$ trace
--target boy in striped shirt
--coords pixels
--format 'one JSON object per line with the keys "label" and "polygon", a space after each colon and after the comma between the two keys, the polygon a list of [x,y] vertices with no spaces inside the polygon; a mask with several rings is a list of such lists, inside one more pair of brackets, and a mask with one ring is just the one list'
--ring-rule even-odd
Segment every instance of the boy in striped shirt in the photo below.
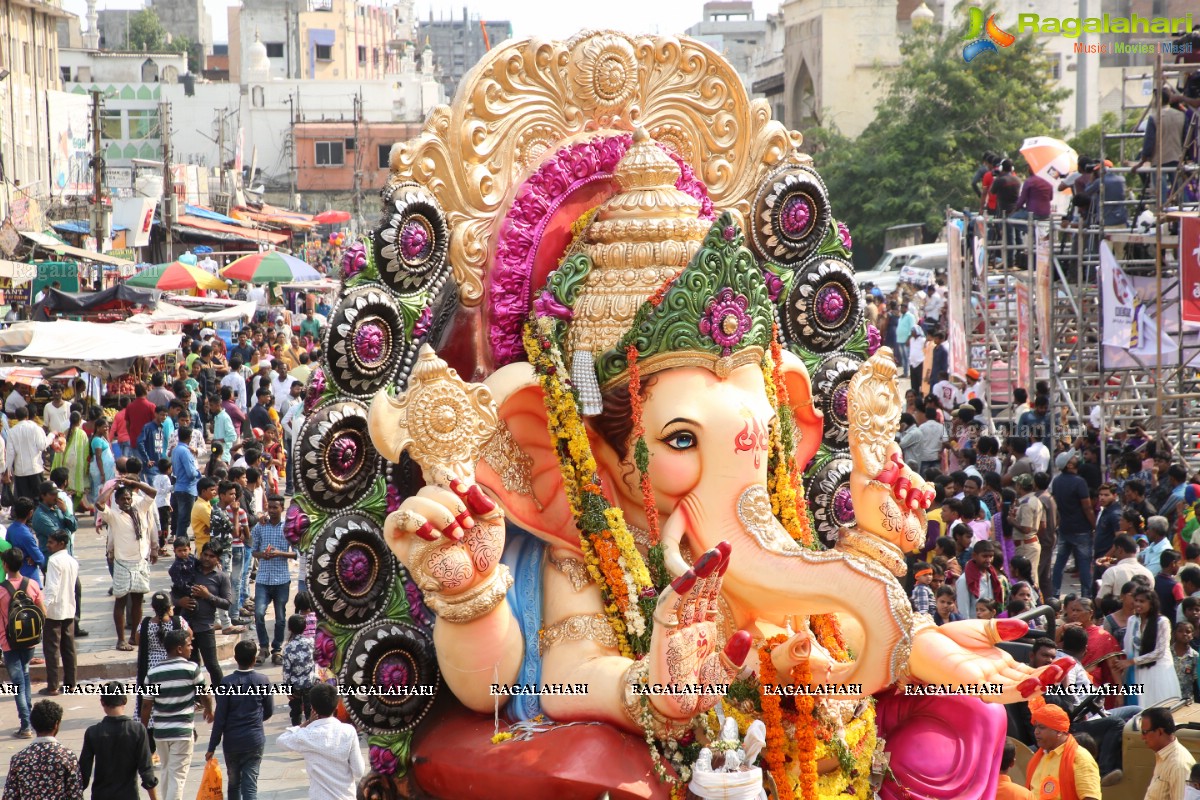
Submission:
{"label": "boy in striped shirt", "polygon": [[165,777],[162,800],[181,800],[188,774],[194,746],[194,716],[197,703],[202,706],[204,720],[211,723],[214,717],[212,696],[208,694],[198,695],[197,688],[205,686],[205,677],[201,666],[189,660],[192,649],[191,632],[185,629],[169,631],[164,638],[164,646],[170,658],[148,672],[146,679],[146,687],[157,686],[157,693],[141,704],[141,720],[144,726],[153,721],[152,730],[161,760],[161,770]]}

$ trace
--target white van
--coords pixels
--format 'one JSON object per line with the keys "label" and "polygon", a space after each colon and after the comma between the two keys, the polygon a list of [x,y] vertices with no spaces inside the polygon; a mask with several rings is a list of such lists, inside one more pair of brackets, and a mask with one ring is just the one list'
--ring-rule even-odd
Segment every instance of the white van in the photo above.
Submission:
{"label": "white van", "polygon": [[945,242],[894,248],[886,251],[870,271],[856,272],[855,279],[860,286],[868,282],[872,283],[887,295],[895,290],[900,281],[901,270],[905,267],[926,270],[935,275],[945,273],[947,267],[948,247]]}

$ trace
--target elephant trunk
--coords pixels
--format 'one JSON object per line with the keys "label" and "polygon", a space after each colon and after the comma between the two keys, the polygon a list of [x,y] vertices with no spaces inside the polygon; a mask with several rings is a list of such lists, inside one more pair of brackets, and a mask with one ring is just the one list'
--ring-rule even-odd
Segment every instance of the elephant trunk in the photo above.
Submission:
{"label": "elephant trunk", "polygon": [[907,663],[907,643],[913,618],[904,592],[892,574],[880,564],[836,550],[812,551],[798,545],[772,514],[766,486],[754,483],[742,492],[730,514],[714,513],[697,492],[686,497],[664,524],[662,535],[669,570],[677,573],[688,567],[678,552],[678,542],[686,532],[696,550],[712,548],[718,541],[730,541],[732,551],[722,590],[738,618],[739,627],[758,617],[782,626],[788,616],[836,613],[845,622],[853,621],[863,636],[849,644],[855,661],[836,672],[835,681],[842,684],[862,684],[862,693],[871,694],[900,678]]}

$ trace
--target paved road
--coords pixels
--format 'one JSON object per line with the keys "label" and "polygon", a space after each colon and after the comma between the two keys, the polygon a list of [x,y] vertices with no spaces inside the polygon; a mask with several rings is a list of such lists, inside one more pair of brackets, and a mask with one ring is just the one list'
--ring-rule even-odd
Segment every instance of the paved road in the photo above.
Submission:
{"label": "paved road", "polygon": [[[133,654],[116,651],[112,619],[112,601],[106,593],[110,584],[104,557],[103,539],[95,534],[90,520],[81,520],[74,548],[76,557],[80,560],[83,583],[83,627],[92,634],[78,641],[81,659],[109,661],[111,669],[132,683],[136,669]],[[276,713],[266,724],[267,746],[260,775],[259,796],[262,800],[300,800],[308,797],[308,779],[303,759],[277,746],[274,741],[290,723],[286,700],[276,697]],[[64,708],[64,718],[58,739],[77,754],[80,750],[85,729],[103,717],[98,697],[74,695],[55,698]],[[19,727],[14,700],[0,696],[0,779],[7,775],[10,757],[30,743],[10,737]],[[187,784],[182,798],[192,800],[198,790],[204,763],[203,757],[211,727],[197,715],[197,726],[199,735]],[[151,590],[169,590],[168,558],[152,567]],[[282,668],[268,663],[261,670],[274,683],[282,680]],[[34,702],[41,699],[36,693],[45,683],[38,681],[33,684]],[[222,665],[227,674],[237,667],[230,659]],[[271,632],[273,615],[268,610],[267,627]],[[128,671],[122,671],[117,665],[126,665]],[[363,756],[367,754],[364,737]],[[252,627],[245,636],[252,636]]]}

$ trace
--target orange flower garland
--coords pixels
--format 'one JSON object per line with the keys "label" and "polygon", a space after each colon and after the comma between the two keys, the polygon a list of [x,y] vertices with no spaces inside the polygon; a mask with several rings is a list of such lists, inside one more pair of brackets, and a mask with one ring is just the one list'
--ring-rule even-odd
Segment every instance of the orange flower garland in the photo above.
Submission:
{"label": "orange flower garland", "polygon": [[[797,718],[795,727],[797,756],[800,773],[799,783],[803,800],[816,800],[817,796],[816,787],[819,776],[815,755],[816,749],[815,723],[813,717],[815,698],[810,694],[796,694],[795,699]],[[794,665],[791,671],[792,684],[796,686],[809,686],[812,680],[811,670],[806,659]]]}
{"label": "orange flower garland", "polygon": [[[788,740],[783,728],[783,715],[780,695],[775,689],[778,682],[778,676],[771,658],[771,650],[788,639],[784,634],[779,634],[764,642],[759,649],[759,668],[758,673],[763,721],[766,727],[766,742],[764,750],[764,762],[774,780],[780,800],[795,800],[792,782],[786,770],[785,759]],[[801,727],[798,721],[797,730]]]}
{"label": "orange flower garland", "polygon": [[810,617],[810,625],[816,638],[835,660],[845,663],[851,660],[847,650],[837,617],[833,614],[823,614]]}

